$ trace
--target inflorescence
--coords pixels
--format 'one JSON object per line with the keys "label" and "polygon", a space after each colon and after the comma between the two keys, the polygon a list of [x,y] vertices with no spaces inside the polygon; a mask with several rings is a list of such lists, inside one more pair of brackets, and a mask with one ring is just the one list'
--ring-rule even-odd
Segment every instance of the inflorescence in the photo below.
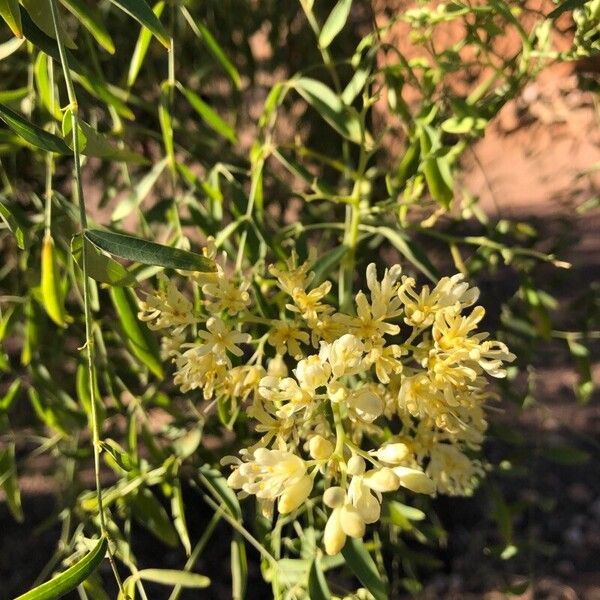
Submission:
{"label": "inflorescence", "polygon": [[[227,483],[243,496],[255,495],[263,514],[271,516],[275,504],[282,515],[299,509],[313,493],[329,510],[323,541],[327,554],[337,554],[348,537],[362,538],[366,525],[379,521],[383,496],[402,487],[419,494],[471,495],[485,466],[476,456],[487,429],[485,403],[492,397],[487,376],[505,377],[503,363],[515,359],[503,343],[488,339],[488,333],[476,331],[485,311],[476,305],[478,290],[469,286],[460,274],[442,278],[434,287],[418,286],[413,278],[402,275],[398,264],[385,270],[380,281],[374,263],[366,268],[367,291],[356,293],[353,311],[343,312],[330,303],[331,282],[316,284],[311,259],[298,266],[295,255],[283,266],[270,266],[272,278],[257,293],[268,296],[268,304],[278,308],[278,318],[265,317],[248,281],[229,275],[220,264],[215,274],[187,273],[200,299],[196,305],[178,290],[173,280],[162,279],[160,288],[140,303],[140,318],[163,333],[162,356],[176,363],[175,382],[183,392],[202,389],[203,399],[226,402],[233,412],[243,410],[251,421],[256,443],[241,450],[238,457],[225,457],[221,462],[232,467]],[[204,254],[215,259],[214,246],[210,245]]]}

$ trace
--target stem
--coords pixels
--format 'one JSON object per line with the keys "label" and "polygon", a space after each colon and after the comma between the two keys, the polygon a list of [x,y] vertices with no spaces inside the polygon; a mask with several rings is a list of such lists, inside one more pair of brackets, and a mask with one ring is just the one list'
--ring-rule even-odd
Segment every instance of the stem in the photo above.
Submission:
{"label": "stem", "polygon": [[[94,349],[94,343],[92,331],[93,327],[90,305],[90,284],[87,271],[87,246],[83,244],[82,257],[84,309],[87,363],[92,422],[92,435],[96,491],[99,515],[101,534],[109,539],[103,503],[102,488],[100,478],[100,436],[98,418],[97,400],[95,390]],[[49,0],[53,23],[67,91],[72,118],[72,138],[77,200],[79,205],[80,219],[80,227],[83,233],[87,228],[87,218],[83,191],[81,171],[81,160],[78,133],[78,105],[64,44],[59,25],[59,15],[56,0]],[[113,553],[109,543],[108,550],[108,557],[116,580],[121,593],[123,590],[121,579],[115,564]]]}

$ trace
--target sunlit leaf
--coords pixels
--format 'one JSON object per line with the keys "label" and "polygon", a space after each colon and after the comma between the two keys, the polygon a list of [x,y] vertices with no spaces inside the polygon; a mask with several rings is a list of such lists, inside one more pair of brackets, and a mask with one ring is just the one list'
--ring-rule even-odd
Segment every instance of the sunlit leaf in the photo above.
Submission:
{"label": "sunlit leaf", "polygon": [[347,21],[352,4],[352,0],[338,0],[328,17],[323,27],[319,36],[319,45],[323,48],[327,48],[336,36],[340,33]]}
{"label": "sunlit leaf", "polygon": [[145,0],[109,0],[115,5],[135,19],[142,25],[151,31],[164,46],[168,49],[170,45],[169,39],[167,33],[162,24],[154,12],[150,8]]}

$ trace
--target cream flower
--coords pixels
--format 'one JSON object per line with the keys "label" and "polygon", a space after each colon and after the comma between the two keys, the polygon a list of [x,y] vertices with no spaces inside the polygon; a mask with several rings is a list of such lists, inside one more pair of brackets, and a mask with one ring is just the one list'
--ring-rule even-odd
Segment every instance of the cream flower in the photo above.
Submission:
{"label": "cream flower", "polygon": [[356,335],[350,334],[345,334],[331,344],[322,343],[320,353],[322,360],[327,360],[331,366],[333,376],[337,378],[347,375],[355,374],[364,368],[363,360],[364,350],[364,344]]}
{"label": "cream flower", "polygon": [[208,310],[213,313],[217,313],[223,311],[227,311],[230,315],[234,315],[244,310],[250,302],[250,296],[248,290],[250,283],[242,281],[238,283],[232,278],[226,275],[221,267],[217,265],[217,278],[215,282],[208,283],[202,286],[202,292],[215,298],[206,302]]}
{"label": "cream flower", "polygon": [[292,322],[282,321],[277,320],[272,322],[272,327],[269,333],[267,340],[270,345],[274,346],[278,354],[283,355],[287,352],[293,357],[298,359],[304,355],[299,343],[305,344],[309,343],[310,337],[308,333],[301,330],[299,326]]}
{"label": "cream flower", "polygon": [[205,342],[197,348],[199,354],[213,353],[216,357],[217,361],[231,366],[231,362],[227,354],[227,352],[239,357],[243,355],[243,351],[237,345],[243,343],[248,343],[251,339],[250,335],[246,333],[241,333],[231,329],[218,317],[211,317],[206,324],[207,330],[200,330],[197,335]]}
{"label": "cream flower", "polygon": [[198,321],[194,316],[193,305],[177,288],[175,283],[161,274],[158,279],[167,286],[165,290],[158,290],[153,294],[147,294],[145,301],[139,301],[138,319],[146,322],[149,328],[153,330],[172,328],[173,333],[177,335],[186,327]]}

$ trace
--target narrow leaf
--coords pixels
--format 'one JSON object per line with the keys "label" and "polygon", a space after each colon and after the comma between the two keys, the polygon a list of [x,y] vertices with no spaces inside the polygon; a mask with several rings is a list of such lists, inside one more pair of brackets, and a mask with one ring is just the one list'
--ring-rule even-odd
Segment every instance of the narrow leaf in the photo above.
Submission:
{"label": "narrow leaf", "polygon": [[24,232],[24,227],[21,216],[16,211],[11,203],[0,201],[0,217],[6,224],[8,228],[14,235],[18,246],[21,249],[25,249],[26,243]]}
{"label": "narrow leaf", "polygon": [[[18,482],[15,457],[15,447],[14,443],[10,443],[6,448],[0,451],[0,476],[1,486],[4,490],[9,510],[15,519],[19,522],[23,522],[24,518],[21,501],[21,496]],[[17,379],[10,388],[13,390]]]}
{"label": "narrow leaf", "polygon": [[102,16],[98,10],[92,5],[82,0],[61,0],[62,4],[65,5],[70,12],[75,15],[78,20],[92,35],[101,46],[110,54],[114,54],[115,50],[114,43],[108,31],[104,25]]}
{"label": "narrow leaf", "polygon": [[336,36],[340,33],[347,21],[352,4],[352,0],[338,0],[327,19],[323,27],[319,36],[319,45],[324,49],[328,47]]}
{"label": "narrow leaf", "polygon": [[141,324],[137,316],[138,309],[136,297],[130,289],[122,287],[110,287],[110,293],[111,299],[126,338],[127,343],[132,353],[154,373],[160,379],[164,378],[164,373],[158,343],[148,328]]}
{"label": "narrow leaf", "polygon": [[[49,1],[37,0],[19,0],[37,27],[45,34],[51,38],[55,39],[56,35]],[[67,48],[74,49],[78,47],[64,29],[59,19],[58,24],[59,33],[63,42]]]}
{"label": "narrow leaf", "polygon": [[233,143],[237,143],[237,139],[235,131],[228,123],[224,121],[216,111],[199,96],[192,91],[179,84],[178,88],[201,118],[209,127],[219,134]]}
{"label": "narrow leaf", "polygon": [[21,19],[21,15],[18,0],[0,0],[0,15],[5,21],[15,36],[19,38],[23,38],[23,33]]}
{"label": "narrow leaf", "polygon": [[162,24],[158,18],[148,5],[145,0],[111,0],[111,2],[135,19],[142,25],[151,31],[164,46],[168,49],[170,46],[169,38]]}
{"label": "narrow leaf", "polygon": [[134,275],[128,271],[119,263],[113,259],[101,253],[96,246],[92,244],[80,234],[76,234],[71,241],[71,252],[76,263],[83,271],[83,244],[86,243],[86,257],[87,275],[96,281],[114,286],[130,286],[136,282]]}
{"label": "narrow leaf", "polygon": [[178,542],[178,537],[173,525],[170,520],[167,513],[159,501],[149,489],[144,488],[128,498],[133,517],[144,527],[165,544],[171,547],[176,547]]}
{"label": "narrow leaf", "polygon": [[0,104],[0,118],[20,137],[32,145],[43,150],[60,154],[71,154],[71,150],[61,138],[49,133],[30,122],[19,114],[4,105]]}
{"label": "narrow leaf", "polygon": [[74,565],[58,576],[26,593],[14,600],[55,600],[75,589],[89,577],[97,568],[105,556],[107,549],[107,542],[106,538],[102,537],[91,552]]}
{"label": "narrow leaf", "polygon": [[113,222],[118,221],[126,217],[136,208],[140,205],[153,188],[168,162],[167,157],[156,164],[135,186],[130,195],[119,203],[113,212],[111,219]]}
{"label": "narrow leaf", "polygon": [[401,233],[391,228],[382,226],[382,227],[373,228],[375,232],[382,235],[388,239],[392,245],[420,271],[432,281],[436,283],[439,279],[439,274],[437,270],[420,247],[413,241],[404,237]]}
{"label": "narrow leaf", "polygon": [[311,600],[331,600],[331,593],[330,591],[318,557],[315,557],[311,565],[308,582],[308,595]]}
{"label": "narrow leaf", "polygon": [[181,6],[181,11],[193,32],[202,40],[215,59],[218,61],[229,76],[237,89],[241,88],[241,78],[237,70],[208,29],[201,23],[195,21],[185,6]]}
{"label": "narrow leaf", "polygon": [[[142,27],[136,43],[130,64],[127,79],[127,87],[133,87],[143,63],[149,47],[152,35],[150,31],[144,27]],[[165,4],[164,0],[161,0],[155,4],[153,11],[157,18],[160,17],[164,9]]]}
{"label": "narrow leaf", "polygon": [[93,229],[86,231],[84,235],[94,245],[110,254],[125,259],[146,264],[181,270],[207,272],[217,270],[213,261],[201,255],[123,234]]}
{"label": "narrow leaf", "polygon": [[342,100],[325,84],[310,78],[301,78],[291,82],[293,86],[304,99],[318,112],[325,121],[343,136],[360,145],[363,140],[361,123],[355,110],[343,104]]}
{"label": "narrow leaf", "polygon": [[352,572],[371,594],[374,596],[375,600],[386,600],[389,598],[385,583],[382,579],[373,560],[369,554],[362,540],[354,538],[349,538],[341,551],[348,566]]}

